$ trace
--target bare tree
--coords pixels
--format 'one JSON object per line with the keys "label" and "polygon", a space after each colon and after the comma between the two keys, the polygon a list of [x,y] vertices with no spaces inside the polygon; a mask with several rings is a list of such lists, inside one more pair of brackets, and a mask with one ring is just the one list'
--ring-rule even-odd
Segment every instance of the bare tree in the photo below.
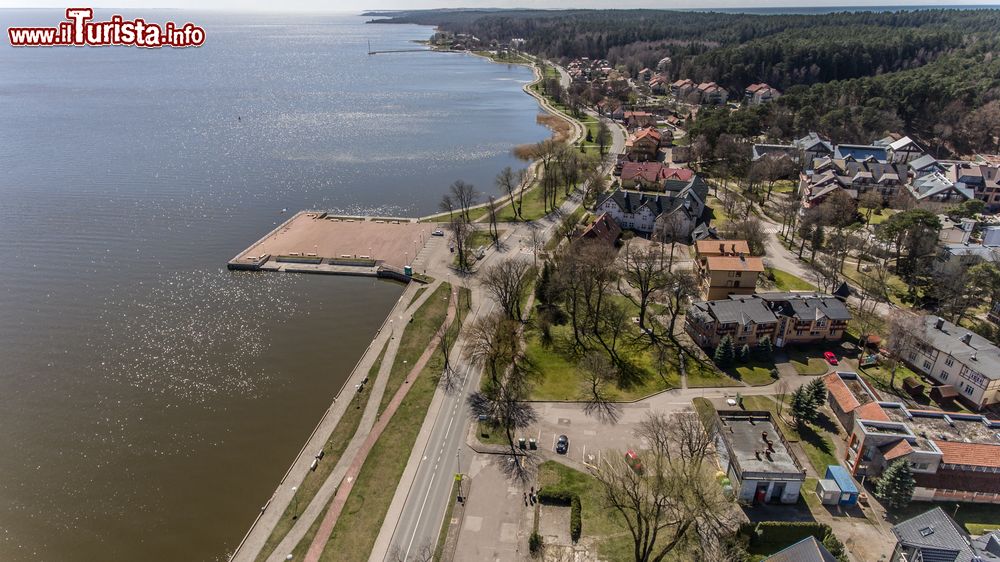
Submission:
{"label": "bare tree", "polygon": [[907,354],[915,350],[915,345],[922,340],[926,329],[923,317],[901,309],[894,309],[887,318],[887,339],[885,347],[891,361],[890,389],[894,388],[896,372],[899,364]]}
{"label": "bare tree", "polygon": [[646,330],[646,317],[651,297],[656,292],[666,287],[668,278],[667,269],[663,262],[662,252],[650,247],[641,247],[633,248],[631,241],[624,248],[624,257],[623,262],[624,278],[638,293],[638,302],[631,291],[621,291],[623,295],[634,303],[639,309],[639,325],[642,330]]}
{"label": "bare tree", "polygon": [[668,313],[670,317],[668,328],[668,337],[674,340],[674,332],[676,321],[684,307],[690,299],[699,295],[698,279],[694,273],[688,270],[678,270],[670,273],[666,282],[667,288],[662,291],[668,305]]}
{"label": "bare tree", "polygon": [[467,242],[472,230],[470,225],[466,220],[463,214],[452,215],[449,227],[452,233],[452,240],[457,256],[458,269],[461,271],[468,271],[469,267]]}
{"label": "bare tree", "polygon": [[521,219],[521,203],[519,199],[515,201],[515,192],[519,190],[524,177],[523,171],[519,171],[515,172],[510,166],[503,168],[496,178],[496,184],[502,192],[507,194],[516,221]]}
{"label": "bare tree", "polygon": [[654,226],[654,238],[662,244],[670,243],[669,257],[666,269],[669,271],[673,269],[675,246],[678,240],[685,240],[689,238],[689,223],[682,213],[675,212],[667,215],[656,222]]}
{"label": "bare tree", "polygon": [[392,562],[432,562],[434,559],[434,552],[429,543],[425,542],[420,547],[412,549],[408,554],[398,544],[394,546],[390,553],[389,558]]}
{"label": "bare tree", "polygon": [[494,197],[490,195],[488,205],[488,212],[490,221],[489,225],[491,236],[495,246],[498,250],[500,248],[499,233],[497,222],[496,207]]}
{"label": "bare tree", "polygon": [[882,208],[883,200],[882,196],[876,189],[872,189],[861,194],[858,200],[858,207],[865,209],[865,225],[869,224],[874,210]]}
{"label": "bare tree", "polygon": [[603,421],[611,423],[616,423],[621,414],[621,407],[612,400],[609,387],[617,378],[615,369],[606,356],[600,353],[590,352],[584,356],[579,365],[583,375],[583,399],[587,401],[583,408],[586,414],[594,416]]}
{"label": "bare tree", "polygon": [[630,465],[623,455],[610,455],[595,472],[595,477],[601,485],[605,507],[618,513],[624,520],[633,540],[633,557],[636,562],[659,562],[688,538],[713,541],[727,534],[734,523],[732,502],[725,497],[714,477],[715,468],[709,458],[713,439],[694,413],[684,412],[671,415],[660,413],[648,415],[639,425],[635,435],[649,446],[642,452],[640,469]]}
{"label": "bare tree", "polygon": [[605,120],[601,119],[599,123],[596,137],[596,141],[598,145],[600,154],[603,157],[606,153],[612,141],[612,133]]}
{"label": "bare tree", "polygon": [[453,219],[453,214],[455,210],[455,203],[451,196],[447,194],[444,194],[439,204],[439,209],[443,212],[447,212],[449,215],[449,220]]}
{"label": "bare tree", "polygon": [[462,212],[466,221],[471,223],[470,209],[477,201],[479,197],[479,193],[472,184],[467,183],[462,180],[456,180],[450,187],[450,193],[451,197],[455,202],[457,206]]}
{"label": "bare tree", "polygon": [[481,282],[483,286],[498,303],[506,317],[512,320],[522,321],[521,298],[528,280],[526,274],[529,267],[527,263],[520,260],[511,259],[496,263],[485,270]]}

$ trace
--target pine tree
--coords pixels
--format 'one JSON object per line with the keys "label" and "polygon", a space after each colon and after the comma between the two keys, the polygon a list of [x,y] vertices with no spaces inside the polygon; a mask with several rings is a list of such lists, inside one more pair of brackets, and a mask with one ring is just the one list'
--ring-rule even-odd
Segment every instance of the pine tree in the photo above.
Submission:
{"label": "pine tree", "polygon": [[739,358],[741,362],[748,362],[750,358],[750,348],[748,344],[744,344],[740,349]]}
{"label": "pine tree", "polygon": [[769,335],[765,335],[757,341],[756,350],[758,357],[762,359],[768,359],[773,353],[773,345]]}
{"label": "pine tree", "polygon": [[875,495],[882,500],[889,509],[899,509],[905,507],[911,501],[915,486],[915,482],[908,463],[905,459],[899,459],[891,464],[883,473],[876,485]]}
{"label": "pine tree", "polygon": [[792,416],[796,424],[800,425],[804,423],[811,422],[815,420],[818,414],[817,405],[814,400],[812,394],[808,391],[806,386],[800,386],[792,394],[790,405]]}
{"label": "pine tree", "polygon": [[805,387],[810,399],[818,410],[826,401],[827,397],[827,389],[821,378],[817,378],[808,383]]}
{"label": "pine tree", "polygon": [[735,353],[732,339],[729,335],[725,335],[721,340],[715,351],[713,359],[719,367],[727,367],[733,363],[735,357]]}

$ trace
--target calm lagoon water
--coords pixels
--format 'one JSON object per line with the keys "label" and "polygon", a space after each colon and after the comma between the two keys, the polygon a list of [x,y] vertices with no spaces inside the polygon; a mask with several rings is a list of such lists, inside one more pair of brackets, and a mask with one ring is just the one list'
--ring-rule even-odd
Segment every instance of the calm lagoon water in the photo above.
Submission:
{"label": "calm lagoon water", "polygon": [[[230,273],[224,262],[283,219],[280,209],[319,208],[358,213],[429,214],[450,182],[460,178],[492,191],[493,176],[505,165],[519,166],[509,149],[548,136],[535,122],[538,105],[520,89],[532,76],[526,68],[492,64],[465,54],[419,53],[367,56],[367,42],[380,49],[409,48],[432,33],[427,27],[366,25],[362,17],[125,11],[126,17],[193,22],[206,28],[208,42],[200,49],[72,48],[16,49],[0,43],[0,442],[0,560],[221,560],[236,545],[401,292],[399,285],[354,278]],[[55,25],[62,10],[0,10],[5,25]]]}

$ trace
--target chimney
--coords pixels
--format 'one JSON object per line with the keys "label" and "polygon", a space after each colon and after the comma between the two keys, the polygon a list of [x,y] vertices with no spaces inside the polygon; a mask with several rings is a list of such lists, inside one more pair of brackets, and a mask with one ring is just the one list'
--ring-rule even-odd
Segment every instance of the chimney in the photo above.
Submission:
{"label": "chimney", "polygon": [[971,332],[964,334],[961,338],[961,342],[967,344],[965,345],[970,345],[972,335]]}
{"label": "chimney", "polygon": [[935,328],[942,331],[944,323],[944,319],[939,317],[936,321],[935,324]]}
{"label": "chimney", "polygon": [[765,457],[766,457],[768,461],[772,461],[771,453],[769,451],[765,451]]}
{"label": "chimney", "polygon": [[724,243],[720,243],[719,246],[719,250],[721,255],[725,255],[725,247]]}
{"label": "chimney", "polygon": [[767,442],[768,440],[768,435],[767,431],[763,431],[762,434],[762,438],[764,442]]}
{"label": "chimney", "polygon": [[761,460],[761,453],[759,450],[755,450],[754,452],[757,459],[757,460]]}
{"label": "chimney", "polygon": [[774,452],[774,446],[773,442],[769,441],[768,442],[768,446],[767,450],[769,453]]}
{"label": "chimney", "polygon": [[736,245],[734,242],[732,245],[732,252],[735,253],[736,253],[737,249],[736,250]]}

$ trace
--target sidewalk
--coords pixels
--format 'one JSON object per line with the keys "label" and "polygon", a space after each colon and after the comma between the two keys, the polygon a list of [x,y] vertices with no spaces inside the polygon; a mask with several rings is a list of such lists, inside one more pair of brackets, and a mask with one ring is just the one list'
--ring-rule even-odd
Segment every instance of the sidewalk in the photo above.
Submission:
{"label": "sidewalk", "polygon": [[[411,388],[413,383],[437,349],[441,338],[455,319],[457,310],[456,302],[457,290],[453,289],[445,321],[432,339],[427,348],[411,369],[406,378],[373,427],[360,449],[355,455],[349,468],[308,550],[305,557],[306,562],[317,562],[325,549],[326,545],[368,455]],[[431,294],[430,289],[425,294]]]}
{"label": "sidewalk", "polygon": [[321,515],[349,469],[351,461],[357,454],[375,422],[390,372],[398,350],[402,333],[406,326],[404,319],[414,314],[437,288],[441,282],[436,282],[428,286],[423,294],[411,303],[412,292],[405,292],[401,302],[406,308],[398,315],[390,318],[388,333],[389,341],[378,372],[374,381],[369,381],[371,390],[366,407],[355,434],[339,459],[335,467],[292,527],[268,558],[268,562],[278,562],[285,559],[286,554],[293,551],[308,531],[313,521]]}

